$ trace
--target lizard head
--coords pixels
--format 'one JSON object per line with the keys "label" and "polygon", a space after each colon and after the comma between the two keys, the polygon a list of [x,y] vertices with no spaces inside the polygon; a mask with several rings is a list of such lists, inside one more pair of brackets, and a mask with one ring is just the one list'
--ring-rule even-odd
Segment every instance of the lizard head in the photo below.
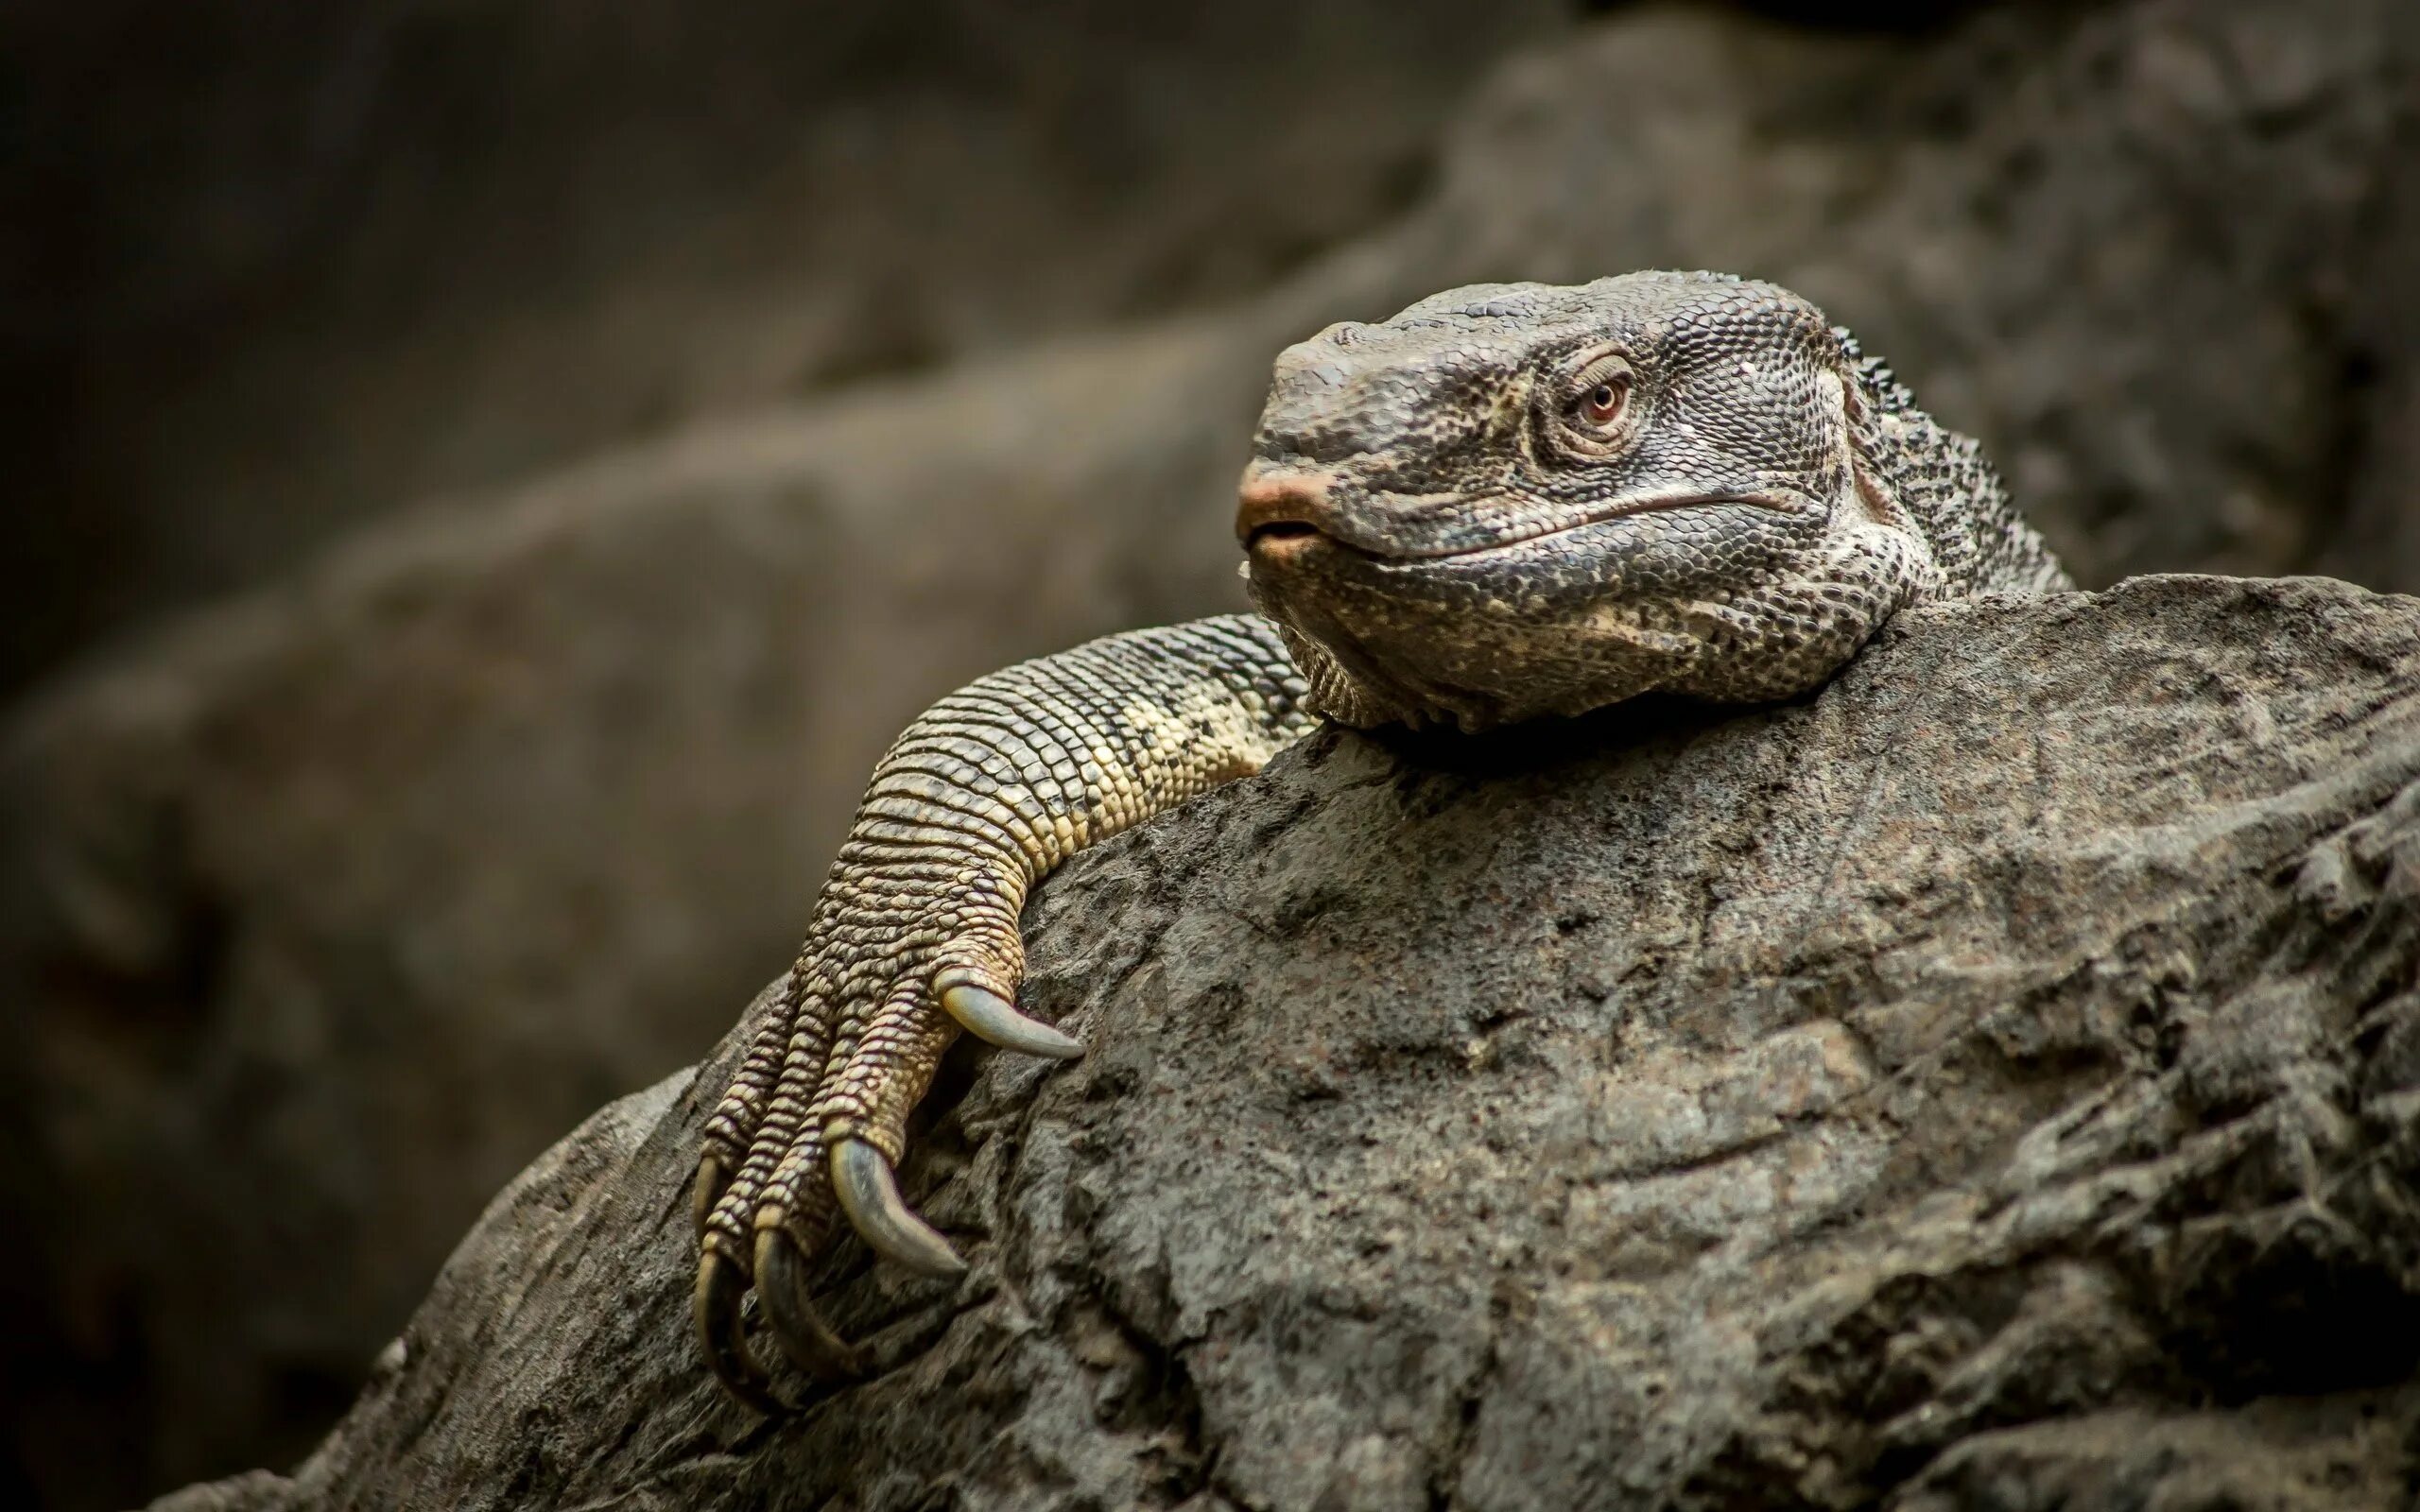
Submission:
{"label": "lizard head", "polygon": [[1378,324],[1338,323],[1279,355],[1236,516],[1253,597],[1284,631],[1322,712],[1351,725],[1449,723],[1469,730],[1541,714],[1576,713],[1656,689],[1726,700],[1783,697],[1824,681],[1894,610],[1925,591],[1932,566],[1926,540],[1860,450],[1867,403],[1841,341],[1814,305],[1782,288],[1715,274],[1632,273],[1580,286],[1479,285],[1440,293]]}

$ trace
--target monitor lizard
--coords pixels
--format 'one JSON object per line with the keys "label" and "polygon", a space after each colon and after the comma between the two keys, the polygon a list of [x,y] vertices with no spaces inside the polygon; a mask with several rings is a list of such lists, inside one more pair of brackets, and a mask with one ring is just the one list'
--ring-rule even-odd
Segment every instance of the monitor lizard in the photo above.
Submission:
{"label": "monitor lizard", "polygon": [[2042,593],[2072,585],[1972,440],[1934,422],[1883,365],[1805,299],[1772,284],[1712,273],[1646,271],[1568,287],[1520,284],[1453,288],[1379,323],[1340,322],[1281,352],[1241,484],[1236,523],[1257,610],[1115,635],[992,674],[940,700],[882,758],[813,910],[806,941],[709,1122],[694,1195],[700,1246],[695,1320],[709,1363],[735,1396],[767,1412],[780,1405],[748,1340],[742,1301],[752,1285],[770,1338],[811,1379],[846,1380],[862,1363],[808,1300],[805,1262],[835,1241],[844,1217],[882,1259],[941,1277],[964,1268],[947,1241],[908,1208],[894,1179],[908,1114],[959,1032],[1031,1056],[1074,1057],[1081,1043],[1013,1006],[1023,970],[1018,914],[1031,887],[1074,852],[1261,765],[1320,723],[1466,730],[1588,711],[1655,690],[1725,702],[1782,699],[1823,684],[1901,608],[1976,593]]}

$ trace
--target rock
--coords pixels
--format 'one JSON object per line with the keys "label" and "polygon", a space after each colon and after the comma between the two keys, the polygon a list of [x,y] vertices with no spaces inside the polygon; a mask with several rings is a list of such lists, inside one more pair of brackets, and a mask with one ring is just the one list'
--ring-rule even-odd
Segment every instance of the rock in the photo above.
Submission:
{"label": "rock", "polygon": [[1030,918],[1032,1006],[1080,1026],[1093,1051],[1063,1069],[989,1054],[958,1059],[905,1178],[974,1262],[962,1285],[913,1280],[845,1251],[827,1275],[834,1315],[883,1343],[882,1373],[769,1425],[718,1397],[689,1340],[686,1184],[701,1118],[740,1046],[603,1109],[506,1189],[463,1242],[349,1417],[297,1472],[193,1490],[164,1508],[1018,1506],[2325,1507],[2389,1504],[2420,1464],[2420,603],[2326,581],[2166,577],[2039,602],[1987,600],[1906,614],[1829,689],[1770,711],[1648,705],[1470,743],[1321,734],[1249,779],[1082,855],[1041,891]]}
{"label": "rock", "polygon": [[2152,567],[2288,570],[2327,561],[2380,586],[2420,588],[2409,499],[2411,186],[2386,169],[2412,123],[2411,9],[2384,0],[2214,0],[2195,7],[1998,8],[1917,37],[1812,35],[1720,10],[1638,9],[1506,68],[1443,137],[1434,185],[1398,218],[1223,306],[1036,344],[681,431],[485,498],[424,508],[358,535],[312,566],[53,683],[0,732],[0,1200],[32,1239],[0,1259],[0,1324],[18,1344],[0,1382],[30,1475],[47,1486],[121,1472],[120,1503],[175,1480],[299,1454],[333,1417],[486,1195],[588,1108],[661,1076],[727,1027],[734,1005],[782,960],[873,758],[917,708],[964,678],[1105,630],[1237,607],[1224,512],[1272,352],[1334,318],[1381,315],[1451,282],[1678,263],[1741,267],[1806,288],[1893,358],[1938,413],[1990,441],[2030,508],[2089,576]]}

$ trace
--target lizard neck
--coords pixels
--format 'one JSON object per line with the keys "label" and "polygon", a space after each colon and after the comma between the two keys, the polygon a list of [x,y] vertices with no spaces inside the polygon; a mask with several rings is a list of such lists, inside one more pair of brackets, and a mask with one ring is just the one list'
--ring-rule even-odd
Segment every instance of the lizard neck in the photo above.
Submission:
{"label": "lizard neck", "polygon": [[2038,533],[2016,513],[2000,478],[1975,439],[1942,425],[1923,410],[1881,360],[1864,355],[1847,332],[1838,331],[1849,361],[1857,403],[1852,406],[1851,441],[1860,460],[1924,538],[1940,571],[1939,583],[1921,595],[1921,601],[1989,593],[2041,593],[2072,588],[2074,583]]}

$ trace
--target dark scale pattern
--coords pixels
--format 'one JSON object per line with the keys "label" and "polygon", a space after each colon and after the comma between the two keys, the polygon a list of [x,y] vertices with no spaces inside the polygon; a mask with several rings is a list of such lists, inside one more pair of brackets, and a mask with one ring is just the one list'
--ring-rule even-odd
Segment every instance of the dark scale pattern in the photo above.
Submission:
{"label": "dark scale pattern", "polygon": [[710,1125],[700,1181],[699,1327],[717,1371],[749,1400],[773,1401],[742,1332],[741,1299],[752,1283],[783,1350],[812,1375],[844,1375],[855,1357],[818,1319],[799,1279],[844,1213],[885,1257],[941,1273],[958,1264],[944,1242],[904,1209],[890,1181],[908,1113],[960,1026],[1008,1047],[1063,1057],[1081,1047],[1012,1009],[1023,968],[1017,916],[1031,885],[1075,851],[1260,765],[1324,715],[1354,726],[1448,724],[1464,730],[1584,711],[1658,689],[1727,701],[1785,697],[1824,681],[1898,609],[1947,595],[2069,586],[1972,441],[1934,423],[1883,365],[1789,290],[1719,274],[1649,272],[1573,287],[1518,284],[1452,289],[1379,324],[1340,323],[1281,353],[1242,487],[1249,582],[1263,612],[1115,636],[989,676],[935,705],[885,755],[818,902],[804,950]]}

